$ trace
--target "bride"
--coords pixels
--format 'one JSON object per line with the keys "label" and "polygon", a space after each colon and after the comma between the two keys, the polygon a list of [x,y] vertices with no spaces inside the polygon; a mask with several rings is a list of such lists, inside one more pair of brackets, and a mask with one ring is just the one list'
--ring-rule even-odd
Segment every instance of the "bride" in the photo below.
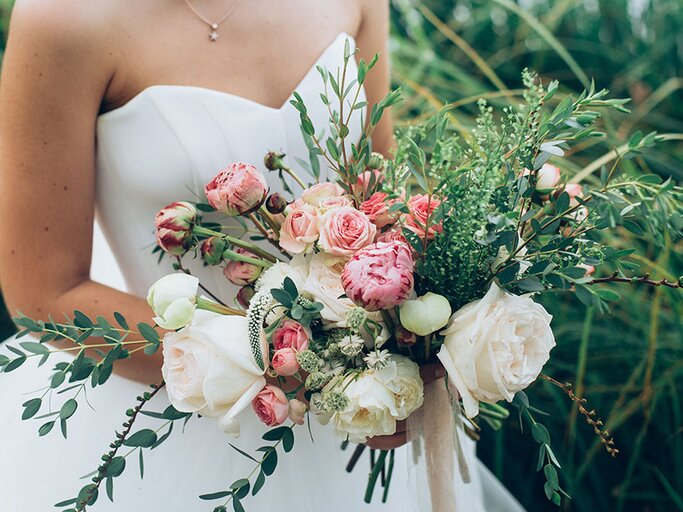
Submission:
{"label": "bride", "polygon": [[[119,311],[132,322],[148,322],[151,313],[143,298],[148,286],[171,269],[168,259],[157,263],[151,226],[154,213],[175,197],[197,198],[203,184],[227,163],[240,160],[259,164],[267,150],[283,151],[292,166],[309,157],[298,127],[298,115],[289,102],[294,89],[301,94],[318,129],[325,126],[328,113],[318,98],[324,87],[315,66],[334,70],[342,64],[345,40],[368,62],[376,52],[383,55],[364,86],[369,105],[388,92],[388,0],[257,0],[65,0],[61,2],[18,0],[14,9],[0,87],[2,126],[0,133],[0,273],[8,307],[36,318],[58,317],[77,308],[94,317]],[[0,461],[0,494],[3,511],[44,512],[60,501],[73,497],[87,481],[78,479],[95,469],[134,400],[149,383],[160,381],[161,357],[135,356],[118,365],[118,372],[107,385],[90,392],[87,398],[95,411],[81,406],[64,441],[57,432],[38,438],[36,422],[20,422],[24,394],[43,387],[49,370],[28,365],[0,378],[2,457]],[[125,474],[116,480],[113,505],[102,495],[93,509],[104,511],[199,511],[213,508],[196,496],[223,488],[249,473],[252,464],[232,450],[214,423],[195,418],[146,457],[144,481],[131,460]],[[330,429],[313,426],[312,439],[305,430],[298,433],[296,450],[284,458],[260,494],[244,503],[253,510],[311,511],[418,511],[406,448],[400,448],[388,504],[361,502],[368,468],[362,461],[351,475],[343,471],[351,451],[342,452]],[[511,511],[523,509],[475,457],[473,443],[468,452],[473,475],[471,483],[455,482],[459,511]],[[253,451],[264,429],[252,415],[244,415],[239,447]],[[191,270],[214,290],[228,297],[231,289],[219,271],[197,267]],[[388,154],[393,143],[391,118],[386,117],[373,135],[374,150]],[[122,282],[107,250],[93,252],[93,230],[95,214],[123,277]],[[368,441],[377,448],[396,448],[405,443],[405,433]],[[158,396],[151,405],[162,411],[169,402]],[[276,176],[271,176],[271,189],[282,187]],[[359,137],[360,110],[353,135]]]}

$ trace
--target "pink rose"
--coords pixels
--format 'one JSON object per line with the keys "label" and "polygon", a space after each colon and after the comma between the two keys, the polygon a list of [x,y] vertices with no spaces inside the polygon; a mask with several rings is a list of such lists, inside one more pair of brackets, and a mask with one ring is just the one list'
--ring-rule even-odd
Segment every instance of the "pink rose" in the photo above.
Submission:
{"label": "pink rose", "polygon": [[[251,263],[239,261],[229,261],[223,271],[225,277],[232,283],[239,286],[244,286],[255,282],[261,274],[263,267]],[[252,258],[258,259],[257,256],[242,248],[236,248],[234,252]]]}
{"label": "pink rose", "polygon": [[155,234],[157,243],[165,252],[179,256],[184,254],[188,251],[192,244],[192,229],[197,218],[197,212],[195,208],[191,203],[185,202],[173,202],[160,210],[155,217]]}
{"label": "pink rose", "polygon": [[564,191],[569,195],[570,199],[574,199],[575,201],[575,198],[581,196],[583,190],[581,184],[570,183],[566,185],[565,184]]}
{"label": "pink rose", "polygon": [[362,248],[374,242],[377,231],[376,227],[365,214],[352,207],[341,207],[326,212],[320,219],[320,245],[326,253],[339,256],[350,256]]}
{"label": "pink rose", "polygon": [[442,222],[434,223],[432,219],[435,211],[442,202],[437,196],[430,196],[426,195],[414,195],[407,201],[407,206],[410,212],[406,219],[407,228],[419,236],[421,239],[426,238],[430,240],[434,238],[436,234],[443,231]]}
{"label": "pink rose", "polygon": [[396,225],[378,235],[377,240],[379,242],[391,242],[396,241],[404,243],[408,243],[407,239],[406,239],[401,226]]}
{"label": "pink rose", "polygon": [[307,410],[306,404],[297,399],[291,399],[289,402],[289,417],[294,423],[299,425],[303,425],[304,423],[305,414]]}
{"label": "pink rose", "polygon": [[320,207],[322,202],[329,199],[338,197],[343,195],[344,191],[337,183],[331,182],[325,182],[316,184],[303,191],[301,195],[301,200],[305,203],[317,208]]}
{"label": "pink rose", "polygon": [[347,206],[352,206],[352,202],[350,198],[346,196],[340,196],[334,197],[327,198],[321,201],[319,207],[320,210],[325,211],[330,209],[342,207]]}
{"label": "pink rose", "polygon": [[407,299],[413,291],[414,280],[413,276],[414,264],[409,245],[399,242],[384,243],[380,242],[366,248],[355,254],[346,264],[342,273],[342,284],[347,295],[353,302],[369,311],[393,308]]}
{"label": "pink rose", "polygon": [[539,169],[537,173],[536,190],[541,194],[547,194],[560,182],[560,169],[557,167],[546,163]]}
{"label": "pink rose", "polygon": [[274,426],[281,425],[287,419],[289,411],[289,403],[283,391],[277,387],[272,385],[268,385],[252,400],[252,406],[259,420],[269,426]]}
{"label": "pink rose", "polygon": [[252,164],[237,162],[230,165],[218,173],[205,187],[205,194],[210,205],[217,210],[227,215],[232,216],[247,214],[259,208],[265,200],[268,190],[265,178]]}
{"label": "pink rose", "polygon": [[282,348],[274,352],[271,362],[271,364],[276,373],[281,376],[290,376],[295,374],[299,370],[300,366],[296,357],[296,351],[292,348]]}
{"label": "pink rose", "polygon": [[309,341],[311,337],[310,331],[300,323],[285,316],[272,334],[272,343],[276,350],[290,348],[298,352],[308,349]]}
{"label": "pink rose", "polygon": [[352,190],[355,195],[363,200],[372,194],[376,189],[378,185],[382,182],[384,177],[382,169],[373,169],[371,170],[367,170],[360,174],[357,179],[356,184],[353,185]]}
{"label": "pink rose", "polygon": [[313,247],[314,242],[318,239],[319,234],[318,225],[318,218],[316,210],[312,207],[308,205],[303,205],[300,209],[296,209],[289,212],[281,227],[279,243],[282,248],[292,254],[297,254],[310,251]]}
{"label": "pink rose", "polygon": [[387,200],[389,194],[382,192],[376,192],[359,206],[359,210],[366,214],[369,218],[379,229],[394,223],[400,214],[399,212],[395,212],[391,213],[389,210],[390,206],[397,200]]}

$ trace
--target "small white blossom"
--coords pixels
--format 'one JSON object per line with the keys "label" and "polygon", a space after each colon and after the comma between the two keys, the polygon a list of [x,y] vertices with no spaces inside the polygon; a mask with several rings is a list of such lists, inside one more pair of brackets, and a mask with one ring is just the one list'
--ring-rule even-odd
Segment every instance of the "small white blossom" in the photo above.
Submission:
{"label": "small white blossom", "polygon": [[366,363],[369,368],[377,370],[383,368],[389,362],[390,352],[387,350],[376,350],[371,352],[364,358],[364,362]]}

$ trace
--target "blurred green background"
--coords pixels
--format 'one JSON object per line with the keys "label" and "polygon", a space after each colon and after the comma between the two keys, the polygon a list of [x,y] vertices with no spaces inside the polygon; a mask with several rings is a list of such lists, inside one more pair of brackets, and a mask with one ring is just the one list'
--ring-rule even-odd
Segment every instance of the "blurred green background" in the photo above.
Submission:
{"label": "blurred green background", "polygon": [[[597,86],[610,89],[613,96],[633,98],[631,115],[612,114],[603,122],[607,140],[587,142],[573,150],[569,160],[554,161],[569,176],[579,172],[589,180],[593,162],[625,141],[636,130],[666,134],[667,140],[638,158],[625,162],[626,172],[637,173],[645,169],[683,180],[683,0],[392,0],[392,50],[394,79],[406,93],[406,99],[396,110],[399,126],[451,103],[454,128],[471,128],[477,98],[485,96],[495,105],[518,101],[521,71],[526,67],[536,70],[544,80],[560,79],[563,94],[577,94],[594,77]],[[679,290],[620,286],[622,298],[610,315],[595,315],[567,294],[543,300],[553,315],[558,345],[545,372],[559,380],[573,382],[577,393],[588,398],[588,408],[595,408],[613,433],[621,454],[613,461],[599,446],[598,440],[561,390],[541,381],[528,391],[532,404],[551,414],[546,420],[563,470],[563,486],[574,498],[563,506],[564,510],[600,512],[662,511],[683,510],[683,293]],[[480,456],[530,512],[556,509],[544,498],[541,476],[535,474],[536,446],[527,433],[520,435],[518,423],[512,419],[500,433],[483,429]],[[671,239],[665,250],[655,251],[647,241],[623,231],[613,240],[618,246],[639,248],[641,269],[658,278],[675,279],[683,273],[683,243]],[[0,0],[0,30],[4,39],[11,0]],[[4,311],[0,315],[0,339],[12,332]]]}

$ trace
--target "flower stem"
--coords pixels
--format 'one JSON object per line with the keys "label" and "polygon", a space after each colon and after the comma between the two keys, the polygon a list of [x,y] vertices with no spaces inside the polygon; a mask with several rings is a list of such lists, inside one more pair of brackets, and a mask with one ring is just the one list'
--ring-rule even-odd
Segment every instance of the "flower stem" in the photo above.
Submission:
{"label": "flower stem", "polygon": [[231,244],[249,251],[259,256],[272,263],[276,263],[278,259],[267,251],[255,244],[226,234],[199,226],[195,226],[192,232],[196,235],[207,236],[216,236],[222,238]]}
{"label": "flower stem", "polygon": [[241,316],[243,317],[247,315],[242,311],[225,306],[201,297],[197,297],[197,308],[225,315],[232,316]]}
{"label": "flower stem", "polygon": [[223,251],[223,257],[232,261],[242,262],[247,263],[261,267],[266,268],[270,268],[273,264],[270,262],[259,258],[255,258],[229,250]]}

